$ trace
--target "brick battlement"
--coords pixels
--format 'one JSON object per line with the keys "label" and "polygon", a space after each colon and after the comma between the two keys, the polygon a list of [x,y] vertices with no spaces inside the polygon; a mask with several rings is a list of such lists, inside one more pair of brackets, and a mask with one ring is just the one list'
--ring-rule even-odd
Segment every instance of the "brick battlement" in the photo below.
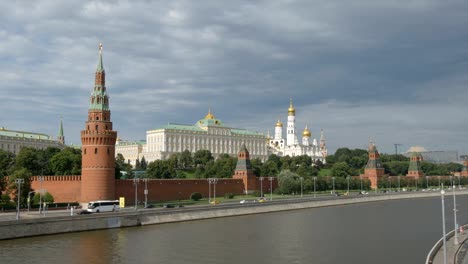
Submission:
{"label": "brick battlement", "polygon": [[[53,176],[43,176],[42,175],[44,183],[46,181],[58,181],[56,182],[65,181],[81,181],[81,175],[55,175]],[[38,181],[38,177],[41,177],[39,176],[32,176],[31,179],[31,181]]]}

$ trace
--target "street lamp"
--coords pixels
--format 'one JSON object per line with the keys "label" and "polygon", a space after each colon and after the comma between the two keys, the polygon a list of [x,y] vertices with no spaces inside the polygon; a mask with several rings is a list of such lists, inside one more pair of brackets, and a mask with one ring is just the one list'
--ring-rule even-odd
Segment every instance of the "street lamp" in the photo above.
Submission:
{"label": "street lamp", "polygon": [[41,213],[42,209],[42,194],[43,190],[42,188],[42,184],[44,180],[44,176],[39,176],[37,177],[39,182],[40,182],[40,188],[39,192],[40,196],[39,200],[40,198],[39,205],[39,214]]}
{"label": "street lamp", "polygon": [[317,177],[314,176],[313,178],[314,184],[314,198],[316,198],[316,181]]}
{"label": "street lamp", "polygon": [[392,177],[389,176],[388,178],[389,182],[388,181],[389,188],[389,192],[391,192],[392,188]]}
{"label": "street lamp", "polygon": [[139,178],[137,178],[136,175],[134,179],[133,177],[133,183],[135,187],[135,207],[134,209],[136,212],[137,208],[137,201],[138,203],[137,198],[138,190]]}
{"label": "street lamp", "polygon": [[458,175],[458,188],[461,189],[460,180],[460,175]]}
{"label": "street lamp", "polygon": [[347,193],[349,196],[349,190],[350,180],[350,176],[348,175],[346,179],[347,179]]}
{"label": "street lamp", "polygon": [[426,189],[428,189],[429,191],[428,179],[427,175],[426,177],[425,175],[426,181]]}
{"label": "street lamp", "polygon": [[25,183],[24,182],[24,179],[20,178],[15,179],[15,181],[17,185],[18,192],[17,199],[17,207],[16,220],[19,220],[20,218],[20,205],[21,189],[21,184]]}
{"label": "street lamp", "polygon": [[415,183],[416,191],[418,191],[418,178],[415,178]]}
{"label": "street lamp", "polygon": [[459,243],[458,226],[457,221],[457,217],[456,200],[455,189],[455,185],[453,185],[452,193],[453,195],[454,209],[453,207],[454,215],[454,245],[458,245]]}
{"label": "street lamp", "polygon": [[438,188],[441,188],[441,176],[438,176],[438,180],[439,184],[438,182]]}
{"label": "street lamp", "polygon": [[145,200],[144,205],[146,209],[147,206],[147,200],[148,190],[147,186],[148,178],[145,178],[143,179],[145,183],[145,191],[144,189]]}
{"label": "street lamp", "polygon": [[272,183],[274,178],[273,177],[269,177],[270,183],[270,201],[272,201]]}
{"label": "street lamp", "polygon": [[360,175],[360,187],[361,195],[363,192],[363,184],[362,175]]}
{"label": "street lamp", "polygon": [[262,184],[264,177],[260,177],[259,180],[260,178],[261,186],[261,196],[259,197],[263,197],[263,185]]}
{"label": "street lamp", "polygon": [[332,177],[333,185],[333,196],[335,193],[335,177]]}
{"label": "street lamp", "polygon": [[214,186],[214,196],[213,194],[214,200],[214,204],[216,204],[216,184],[218,180],[217,178],[208,178],[209,188],[209,203],[211,203],[211,195],[210,193],[211,189],[210,187],[212,183]]}
{"label": "street lamp", "polygon": [[445,221],[445,214],[444,197],[445,192],[443,189],[443,184],[442,186],[441,194],[442,212],[442,219],[443,237],[443,250],[444,264],[447,264],[447,257],[446,240]]}
{"label": "street lamp", "polygon": [[398,175],[398,192],[400,192],[400,175]]}
{"label": "street lamp", "polygon": [[303,196],[303,177],[300,177],[301,187],[301,199]]}
{"label": "street lamp", "polygon": [[30,197],[31,193],[35,193],[35,191],[29,191],[28,194],[27,198],[28,206],[28,213],[30,210],[30,202],[31,198]]}

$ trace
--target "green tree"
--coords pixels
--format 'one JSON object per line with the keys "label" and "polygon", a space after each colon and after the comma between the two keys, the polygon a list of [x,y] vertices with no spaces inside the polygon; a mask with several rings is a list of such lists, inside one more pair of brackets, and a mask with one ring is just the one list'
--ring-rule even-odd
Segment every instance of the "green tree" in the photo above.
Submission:
{"label": "green tree", "polygon": [[171,170],[169,167],[169,163],[165,161],[161,160],[156,160],[150,163],[149,164],[146,173],[149,178],[167,179],[174,178],[175,176],[175,171],[174,169],[172,170],[174,174],[171,174]]}
{"label": "green tree", "polygon": [[299,175],[288,170],[284,170],[279,173],[278,178],[279,187],[277,191],[276,192],[287,194],[296,193],[300,192],[300,180]]}
{"label": "green tree", "polygon": [[[263,163],[262,162],[259,158],[253,158],[255,159],[251,159],[251,162],[252,170],[255,176],[259,177],[262,176],[261,173]],[[237,164],[237,160],[236,158],[236,162]],[[235,170],[235,165],[234,168]]]}
{"label": "green tree", "polygon": [[10,173],[15,173],[13,172],[24,168],[26,169],[30,172],[38,175],[42,172],[41,167],[38,160],[38,152],[36,149],[29,147],[23,147],[15,158],[15,163],[12,169],[11,169]]}
{"label": "green tree", "polygon": [[351,172],[350,168],[347,163],[343,162],[338,162],[334,164],[331,169],[332,175],[338,177],[346,177],[351,174]]}
{"label": "green tree", "polygon": [[[125,160],[124,156],[120,153],[118,153],[115,160],[115,177],[116,179],[127,178],[132,178],[132,165],[128,163],[125,162]],[[127,175],[124,178],[121,172],[124,171],[125,171]]]}
{"label": "green tree", "polygon": [[140,162],[140,166],[142,170],[146,170],[147,169],[147,165],[148,165],[144,156],[143,156]]}
{"label": "green tree", "polygon": [[193,161],[196,167],[197,166],[205,167],[206,164],[210,161],[214,160],[214,159],[210,151],[208,150],[198,150],[200,151],[196,151],[194,155]]}
{"label": "green tree", "polygon": [[277,155],[271,154],[268,158],[266,162],[264,162],[261,168],[261,176],[266,177],[272,176],[276,176],[279,174],[281,167],[281,163],[280,159]]}
{"label": "green tree", "polygon": [[[29,170],[25,168],[21,168],[21,169],[15,171],[9,178],[9,185],[8,189],[9,193],[13,195],[15,197],[14,200],[20,199],[20,203],[25,203],[26,198],[28,193],[31,189],[31,181],[30,179],[32,174]],[[18,188],[17,190],[18,185],[15,183],[16,179],[21,179],[24,181],[21,185],[21,197],[18,197]]]}
{"label": "green tree", "polygon": [[8,171],[10,171],[13,165],[14,161],[14,154],[0,149],[0,192],[5,189],[5,184],[4,179],[5,181],[5,176],[8,176]]}
{"label": "green tree", "polygon": [[181,166],[181,168],[186,169],[186,168],[190,168],[193,166],[193,162],[192,155],[190,151],[186,149],[181,153],[179,155],[179,162]]}
{"label": "green tree", "polygon": [[81,159],[82,161],[81,151],[76,149],[67,147],[61,151],[54,154],[50,159],[48,163],[50,170],[50,174],[59,175],[81,175]]}

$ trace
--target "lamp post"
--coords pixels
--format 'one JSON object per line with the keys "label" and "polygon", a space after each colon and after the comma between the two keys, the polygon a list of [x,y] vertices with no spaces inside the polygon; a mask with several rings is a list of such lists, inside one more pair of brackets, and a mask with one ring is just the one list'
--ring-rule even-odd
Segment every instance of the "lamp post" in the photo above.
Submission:
{"label": "lamp post", "polygon": [[418,191],[418,178],[415,178],[415,183],[416,191]]}
{"label": "lamp post", "polygon": [[438,176],[438,180],[439,184],[438,182],[438,188],[441,188],[441,176]]}
{"label": "lamp post", "polygon": [[461,189],[460,180],[460,175],[458,175],[458,188]]}
{"label": "lamp post", "polygon": [[301,199],[303,196],[303,177],[300,177],[301,187]]}
{"label": "lamp post", "polygon": [[209,186],[209,205],[211,202],[211,179],[213,178],[209,178],[207,179]]}
{"label": "lamp post", "polygon": [[147,200],[148,190],[147,186],[148,178],[145,178],[143,179],[145,183],[145,191],[144,189],[145,200],[144,205],[146,209],[147,206]]}
{"label": "lamp post", "polygon": [[[218,180],[217,178],[208,178],[209,186],[209,196],[210,198],[210,185],[213,184],[214,188],[214,195],[213,193],[214,200],[214,204],[216,204],[216,184]],[[209,203],[211,203],[211,199],[209,198]]]}
{"label": "lamp post", "polygon": [[333,196],[335,193],[335,177],[332,177],[333,187]]}
{"label": "lamp post", "polygon": [[35,193],[35,191],[32,191],[28,192],[27,203],[28,201],[28,213],[30,210],[30,202],[31,198],[30,197],[31,193]]}
{"label": "lamp post", "polygon": [[261,196],[259,197],[263,197],[263,185],[262,184],[264,177],[260,177],[259,180],[260,178],[261,186]]}
{"label": "lamp post", "polygon": [[348,175],[346,179],[347,179],[347,193],[349,196],[349,190],[350,180],[350,176]]}
{"label": "lamp post", "polygon": [[270,183],[270,201],[272,201],[272,182],[274,178],[273,177],[269,177]]}
{"label": "lamp post", "polygon": [[398,192],[400,192],[400,175],[398,175]]}
{"label": "lamp post", "polygon": [[455,186],[454,184],[452,190],[454,206],[453,208],[454,214],[454,245],[458,245],[459,243],[458,226],[457,221],[457,217],[456,200],[455,190]]}
{"label": "lamp post", "polygon": [[18,178],[14,180],[17,185],[18,194],[17,197],[17,207],[16,220],[19,220],[20,218],[20,207],[21,189],[21,184],[25,183],[23,178]]}
{"label": "lamp post", "polygon": [[388,178],[389,183],[388,181],[389,188],[389,192],[391,192],[392,188],[392,177],[388,177]]}
{"label": "lamp post", "polygon": [[136,178],[136,175],[134,179],[133,177],[133,183],[135,187],[135,207],[134,209],[136,212],[137,208],[137,201],[138,203],[137,198],[138,190],[139,178]]}
{"label": "lamp post", "polygon": [[314,186],[314,198],[316,198],[316,181],[317,177],[314,176],[313,178]]}
{"label": "lamp post", "polygon": [[442,220],[443,238],[443,250],[444,264],[447,264],[447,257],[446,240],[445,221],[445,214],[444,197],[445,192],[443,189],[443,184],[442,186],[441,194],[442,210]]}
{"label": "lamp post", "polygon": [[40,196],[39,207],[39,214],[41,213],[42,209],[42,194],[43,190],[42,188],[42,184],[44,180],[44,176],[39,176],[37,177],[39,182],[40,182],[40,188],[39,192]]}
{"label": "lamp post", "polygon": [[428,182],[428,178],[429,177],[425,176],[426,180],[426,188],[428,191],[429,187]]}
{"label": "lamp post", "polygon": [[361,195],[363,192],[363,186],[362,175],[360,175],[360,189]]}

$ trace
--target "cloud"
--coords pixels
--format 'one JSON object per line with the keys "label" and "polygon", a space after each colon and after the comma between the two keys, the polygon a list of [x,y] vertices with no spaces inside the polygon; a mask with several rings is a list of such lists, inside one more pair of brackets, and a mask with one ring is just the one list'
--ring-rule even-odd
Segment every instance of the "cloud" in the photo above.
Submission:
{"label": "cloud", "polygon": [[232,2],[206,1],[194,3],[190,1],[68,1],[60,2],[44,0],[26,4],[13,2],[3,3],[0,13],[0,65],[2,127],[56,134],[61,114],[64,118],[66,138],[74,143],[79,142],[79,132],[84,126],[90,93],[93,87],[98,43],[104,43],[104,63],[114,125],[123,139],[144,139],[146,130],[172,122],[192,124],[204,116],[210,106],[214,114],[230,126],[262,131],[272,130],[278,116],[284,118],[289,99],[293,97],[298,115],[298,132],[308,123],[314,136],[319,136],[320,128],[325,129],[331,152],[340,146],[365,147],[370,137],[375,138],[385,151],[392,152],[394,143],[424,146],[429,149],[458,149],[462,154],[468,151],[462,132],[467,130],[462,114],[465,110],[468,61],[467,35],[463,33],[468,24],[468,4],[461,1],[448,2],[432,1],[353,1],[342,3],[326,1],[240,1]]}

